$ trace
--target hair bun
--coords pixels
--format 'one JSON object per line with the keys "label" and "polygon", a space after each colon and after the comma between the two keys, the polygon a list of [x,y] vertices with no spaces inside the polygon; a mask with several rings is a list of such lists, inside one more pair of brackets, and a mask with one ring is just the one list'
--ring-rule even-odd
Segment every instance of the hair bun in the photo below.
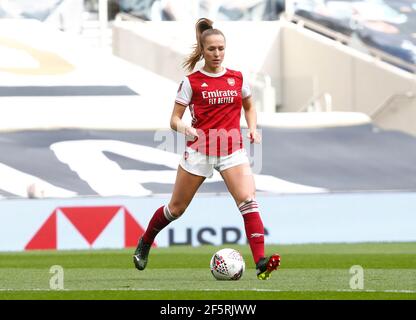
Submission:
{"label": "hair bun", "polygon": [[209,20],[211,19],[204,18],[200,18],[197,22],[196,24],[197,34],[202,34],[205,30],[212,29],[213,29],[213,21]]}

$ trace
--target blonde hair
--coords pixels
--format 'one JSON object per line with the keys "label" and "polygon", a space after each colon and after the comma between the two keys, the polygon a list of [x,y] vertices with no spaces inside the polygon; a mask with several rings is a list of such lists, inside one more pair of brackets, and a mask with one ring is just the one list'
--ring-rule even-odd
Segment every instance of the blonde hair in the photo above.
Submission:
{"label": "blonde hair", "polygon": [[202,18],[197,21],[195,26],[196,32],[196,37],[197,43],[193,46],[193,51],[188,57],[183,64],[183,67],[189,71],[192,72],[194,68],[198,61],[202,60],[203,56],[203,43],[206,37],[212,35],[222,35],[225,41],[225,36],[220,30],[213,28],[213,21],[206,18]]}

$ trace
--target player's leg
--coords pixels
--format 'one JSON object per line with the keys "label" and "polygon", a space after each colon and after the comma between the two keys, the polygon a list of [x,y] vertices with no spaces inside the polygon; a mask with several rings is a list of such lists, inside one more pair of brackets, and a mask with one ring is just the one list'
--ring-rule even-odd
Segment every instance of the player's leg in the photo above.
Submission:
{"label": "player's leg", "polygon": [[152,217],[144,234],[140,239],[133,258],[136,268],[142,271],[146,266],[151,245],[158,233],[170,223],[180,217],[184,212],[193,198],[198,189],[205,179],[205,177],[192,174],[186,171],[179,165],[174,188],[169,204],[159,207]]}
{"label": "player's leg", "polygon": [[220,172],[228,189],[235,201],[243,217],[246,234],[257,270],[257,275],[259,279],[266,279],[270,277],[270,273],[278,267],[280,263],[280,257],[277,253],[269,257],[265,257],[264,250],[264,228],[257,203],[255,199],[255,184],[251,169],[248,163],[244,163],[231,167]]}
{"label": "player's leg", "polygon": [[254,262],[257,263],[260,258],[264,256],[264,227],[259,212],[257,203],[255,201],[255,186],[253,177],[248,164],[241,164],[222,171],[220,172],[228,189],[235,201],[243,217],[246,233],[253,256]]}

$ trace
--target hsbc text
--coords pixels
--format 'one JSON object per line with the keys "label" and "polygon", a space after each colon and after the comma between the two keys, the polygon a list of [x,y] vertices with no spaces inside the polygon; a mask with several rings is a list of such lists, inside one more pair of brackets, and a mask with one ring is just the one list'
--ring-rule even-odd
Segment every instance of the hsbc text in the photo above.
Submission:
{"label": "hsbc text", "polygon": [[[172,229],[168,229],[168,245],[196,245],[205,244],[210,245],[235,244],[240,243],[243,241],[247,241],[244,231],[243,231],[236,227],[223,227],[218,230],[211,227],[203,227],[198,229],[192,228],[186,228],[185,231],[178,232],[178,230]],[[269,234],[266,228],[264,231],[266,236]]]}

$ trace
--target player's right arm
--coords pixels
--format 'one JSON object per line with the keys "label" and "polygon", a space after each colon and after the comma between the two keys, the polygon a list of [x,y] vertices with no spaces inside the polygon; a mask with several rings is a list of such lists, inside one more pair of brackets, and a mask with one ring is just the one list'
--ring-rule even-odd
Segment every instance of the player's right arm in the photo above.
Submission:
{"label": "player's right arm", "polygon": [[170,125],[172,129],[178,132],[182,133],[191,140],[193,140],[198,137],[197,130],[194,128],[185,124],[182,120],[185,111],[191,100],[193,92],[188,77],[184,77],[182,81],[179,86],[176,98],[170,121]]}
{"label": "player's right arm", "polygon": [[185,124],[182,120],[182,118],[186,109],[186,107],[185,106],[181,104],[176,102],[173,109],[170,121],[170,125],[172,129],[178,132],[182,133],[186,136],[192,138],[198,137],[197,131],[196,129]]}

